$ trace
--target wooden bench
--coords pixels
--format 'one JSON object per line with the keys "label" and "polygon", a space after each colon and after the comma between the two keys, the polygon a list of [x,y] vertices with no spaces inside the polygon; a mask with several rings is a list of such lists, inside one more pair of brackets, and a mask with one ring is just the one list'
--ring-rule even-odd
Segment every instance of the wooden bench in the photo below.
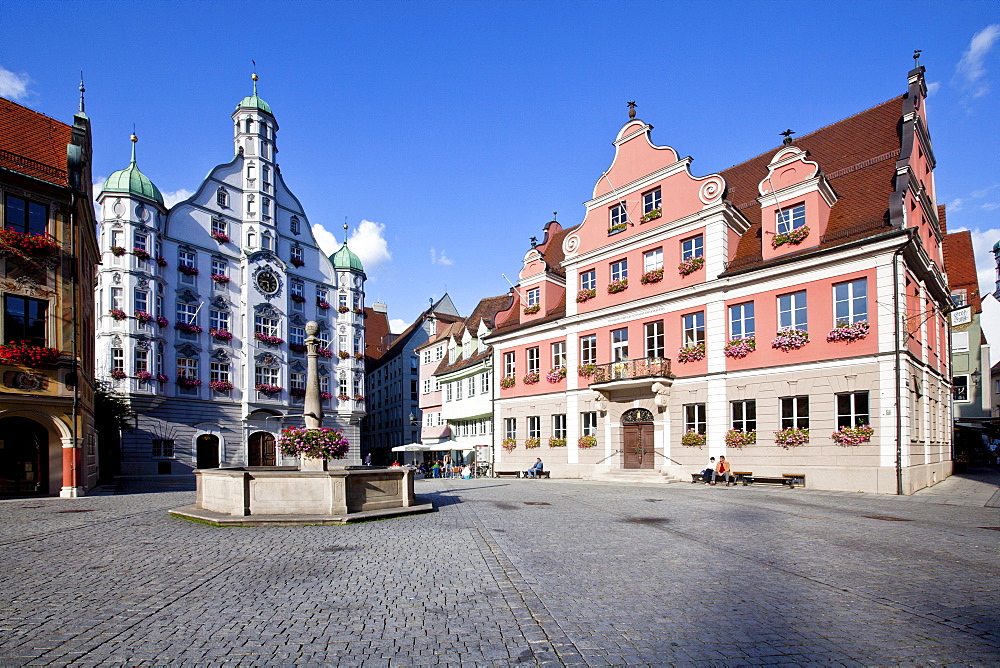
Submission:
{"label": "wooden bench", "polygon": [[509,477],[520,477],[521,471],[500,471],[498,470],[494,472],[494,478]]}
{"label": "wooden bench", "polygon": [[744,484],[767,484],[771,485],[788,486],[790,489],[794,487],[792,478],[771,476],[751,476],[744,479]]}
{"label": "wooden bench", "polygon": [[792,488],[796,486],[805,487],[806,485],[806,478],[805,474],[783,474],[783,478],[789,480],[789,484]]}
{"label": "wooden bench", "polygon": [[[752,472],[741,472],[731,471],[730,473],[734,484],[742,483],[743,485],[747,484],[746,479],[752,476]],[[692,484],[700,482],[709,483],[711,482],[710,477],[706,480],[704,475],[700,472],[696,473],[692,473]],[[724,476],[717,476],[717,480],[724,480]]]}
{"label": "wooden bench", "polygon": [[537,478],[543,478],[550,479],[550,471],[546,470],[536,471],[536,475],[532,476],[522,472],[521,477],[530,478],[534,477]]}

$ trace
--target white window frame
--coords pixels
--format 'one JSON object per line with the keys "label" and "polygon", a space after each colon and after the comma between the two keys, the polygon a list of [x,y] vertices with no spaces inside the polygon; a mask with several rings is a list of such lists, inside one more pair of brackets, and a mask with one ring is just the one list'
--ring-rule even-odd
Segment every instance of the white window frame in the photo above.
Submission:
{"label": "white window frame", "polygon": [[694,431],[699,434],[707,433],[706,404],[702,403],[695,404],[687,404],[683,406],[684,420],[684,433]]}
{"label": "white window frame", "polygon": [[648,359],[663,359],[665,355],[664,323],[661,319],[656,321],[648,322],[644,324],[645,356]]}
{"label": "white window frame", "polygon": [[867,279],[863,278],[840,283],[833,284],[833,294],[834,324],[838,325],[843,323],[851,324],[868,319]]}
{"label": "white window frame", "polygon": [[700,234],[693,237],[681,241],[681,257],[682,261],[704,256],[704,236]]}
{"label": "white window frame", "polygon": [[580,273],[580,282],[581,290],[585,290],[596,289],[596,269],[590,269]]}
{"label": "white window frame", "polygon": [[869,391],[856,391],[858,392],[840,393],[835,394],[835,404],[837,428],[846,427],[856,427],[871,424],[871,400]]}
{"label": "white window frame", "polygon": [[539,348],[537,347],[526,348],[526,372],[529,373],[535,372],[536,373],[540,371],[540,357]]}
{"label": "white window frame", "polygon": [[756,414],[756,400],[739,400],[730,402],[731,408],[731,430],[749,432],[756,430],[757,419]]}
{"label": "white window frame", "polygon": [[552,414],[552,437],[564,439],[567,437],[567,418],[566,414]]}
{"label": "white window frame", "polygon": [[531,288],[526,291],[526,302],[527,306],[532,306],[540,303],[540,288],[534,287],[536,288]]}
{"label": "white window frame", "polygon": [[581,412],[581,435],[586,436],[597,436],[598,430],[598,418],[597,411]]}
{"label": "white window frame", "polygon": [[730,339],[738,339],[749,338],[755,336],[755,316],[754,301],[729,306],[730,318]]}
{"label": "white window frame", "polygon": [[705,342],[705,319],[703,310],[695,313],[686,314],[682,316],[682,340],[684,346],[690,346],[700,344]]}
{"label": "white window frame", "polygon": [[662,191],[659,187],[643,194],[643,215],[648,214],[653,211],[658,209],[662,209]]}
{"label": "white window frame", "polygon": [[527,438],[541,438],[540,416],[527,416]]}
{"label": "white window frame", "polygon": [[564,368],[566,365],[566,341],[558,341],[551,344],[552,368]]}
{"label": "white window frame", "polygon": [[779,405],[780,429],[792,428],[809,429],[809,395],[800,395],[790,397],[781,397],[779,400]]}
{"label": "white window frame", "polygon": [[663,251],[662,247],[648,251],[643,254],[644,272],[647,272],[659,270],[663,268]]}
{"label": "white window frame", "polygon": [[786,234],[791,231],[804,226],[806,222],[805,210],[806,210],[805,204],[798,204],[790,207],[776,211],[776,230],[778,234]]}
{"label": "white window frame", "polygon": [[209,313],[210,319],[209,321],[210,329],[219,329],[229,331],[230,327],[231,317],[229,312],[215,309],[211,309]]}
{"label": "white window frame", "polygon": [[612,362],[628,361],[628,327],[611,330],[610,334]]}
{"label": "white window frame", "polygon": [[609,227],[613,227],[628,222],[626,205],[623,202],[612,206],[609,210]]}
{"label": "white window frame", "polygon": [[580,346],[581,356],[580,354],[581,364],[596,364],[597,360],[597,334],[588,334],[580,337]]}
{"label": "white window frame", "polygon": [[516,373],[516,352],[508,352],[504,354],[504,371],[505,377],[513,377]]}
{"label": "white window frame", "polygon": [[778,316],[778,330],[795,329],[808,332],[808,316],[807,293],[804,289],[791,293],[777,296]]}
{"label": "white window frame", "polygon": [[610,272],[611,280],[614,281],[627,279],[628,275],[628,263],[627,258],[623,258],[614,262],[610,263]]}

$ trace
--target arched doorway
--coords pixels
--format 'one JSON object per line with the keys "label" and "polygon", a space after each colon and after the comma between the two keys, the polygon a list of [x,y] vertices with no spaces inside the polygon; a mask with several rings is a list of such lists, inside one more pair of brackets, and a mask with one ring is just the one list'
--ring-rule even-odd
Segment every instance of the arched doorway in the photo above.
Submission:
{"label": "arched doorway", "polygon": [[654,469],[654,426],[652,413],[648,410],[640,408],[635,408],[627,411],[622,415],[623,438],[623,469]]}
{"label": "arched doorway", "polygon": [[49,490],[49,473],[48,432],[43,426],[33,420],[21,417],[0,418],[0,495],[48,494]]}
{"label": "arched doorway", "polygon": [[272,434],[265,432],[255,432],[249,437],[248,444],[248,466],[276,466],[276,461],[275,437]]}
{"label": "arched doorway", "polygon": [[218,468],[220,463],[219,452],[219,437],[211,434],[203,434],[197,437],[196,444],[196,467],[199,469]]}

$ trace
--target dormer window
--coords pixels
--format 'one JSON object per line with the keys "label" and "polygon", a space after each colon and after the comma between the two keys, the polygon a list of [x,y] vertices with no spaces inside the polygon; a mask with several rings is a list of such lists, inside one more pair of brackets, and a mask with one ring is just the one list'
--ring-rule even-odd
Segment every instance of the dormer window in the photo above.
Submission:
{"label": "dormer window", "polygon": [[662,197],[660,187],[643,194],[643,213],[642,222],[646,222],[660,217],[662,209]]}
{"label": "dormer window", "polygon": [[777,234],[786,234],[805,225],[805,205],[803,204],[777,211]]}
{"label": "dormer window", "polygon": [[228,199],[229,201],[228,192],[221,186],[217,191],[217,205],[223,208],[228,208]]}
{"label": "dormer window", "polygon": [[532,306],[540,304],[540,288],[532,288],[527,290],[526,297],[528,306]]}
{"label": "dormer window", "polygon": [[625,230],[627,226],[627,214],[625,204],[620,204],[611,207],[609,211],[609,226],[608,233],[613,234]]}

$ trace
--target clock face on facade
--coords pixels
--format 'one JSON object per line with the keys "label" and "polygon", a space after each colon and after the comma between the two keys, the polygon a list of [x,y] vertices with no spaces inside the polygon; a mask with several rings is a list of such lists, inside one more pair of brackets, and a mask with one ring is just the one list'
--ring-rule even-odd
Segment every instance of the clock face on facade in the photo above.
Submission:
{"label": "clock face on facade", "polygon": [[275,294],[278,290],[278,281],[274,274],[269,271],[263,271],[258,274],[256,280],[258,288],[265,294]]}

